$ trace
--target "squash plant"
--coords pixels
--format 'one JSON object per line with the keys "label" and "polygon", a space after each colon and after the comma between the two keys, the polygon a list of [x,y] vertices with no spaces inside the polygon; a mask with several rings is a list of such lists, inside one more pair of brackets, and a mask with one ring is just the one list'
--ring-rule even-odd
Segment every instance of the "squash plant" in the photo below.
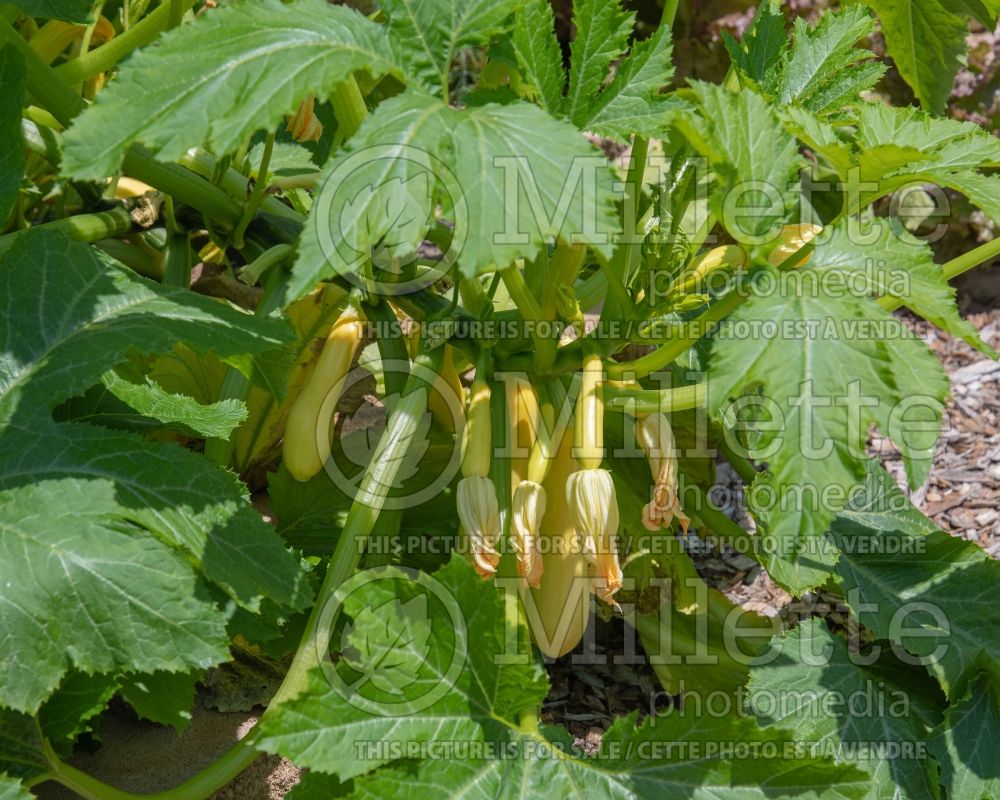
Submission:
{"label": "squash plant", "polygon": [[[892,312],[902,307],[995,356],[957,309],[949,279],[1000,254],[996,239],[942,266],[885,201],[918,185],[951,188],[1000,221],[1000,142],[979,128],[938,116],[970,16],[995,25],[997,4],[968,0],[850,3],[790,29],[777,1],[763,2],[743,39],[726,41],[733,62],[724,84],[671,87],[671,26],[679,2],[667,0],[659,28],[639,40],[631,13],[606,0],[576,0],[571,44],[561,47],[548,0],[387,0],[364,12],[318,0],[21,1],[0,5],[0,341],[0,798],[22,798],[52,780],[87,798],[135,798],[70,766],[72,746],[117,694],[142,717],[182,729],[204,670],[230,660],[233,646],[287,658],[287,675],[255,728],[220,760],[157,798],[207,798],[264,753],[280,753],[308,770],[293,796],[969,798],[1000,797],[1000,632],[991,599],[999,568],[974,544],[946,535],[915,509],[864,445],[874,425],[901,448],[912,488],[927,479],[949,386],[943,368]],[[617,719],[591,755],[541,715],[549,687],[544,658],[593,656],[593,618],[623,617],[674,703],[668,713]],[[814,619],[790,629],[736,608],[697,577],[688,526],[705,542],[740,548],[796,597],[821,587],[842,597],[865,636],[843,636]],[[887,105],[871,93],[886,69],[863,45],[876,26],[880,13],[891,55],[927,110]],[[708,500],[719,452],[742,477],[756,530],[744,532]],[[351,430],[334,419],[374,392],[385,422]],[[277,526],[269,527],[247,497],[267,489]],[[861,695],[870,711],[831,701]]]}

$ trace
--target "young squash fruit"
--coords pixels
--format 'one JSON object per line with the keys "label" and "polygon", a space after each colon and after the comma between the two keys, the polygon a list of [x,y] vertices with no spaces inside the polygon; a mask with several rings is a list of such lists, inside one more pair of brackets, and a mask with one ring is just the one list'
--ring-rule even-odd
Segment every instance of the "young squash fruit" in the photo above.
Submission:
{"label": "young squash fruit", "polygon": [[363,325],[356,310],[349,306],[333,326],[313,371],[291,409],[286,426],[282,450],[284,463],[293,477],[300,481],[306,481],[321,471],[331,452],[333,416],[343,388],[344,381],[363,337]]}

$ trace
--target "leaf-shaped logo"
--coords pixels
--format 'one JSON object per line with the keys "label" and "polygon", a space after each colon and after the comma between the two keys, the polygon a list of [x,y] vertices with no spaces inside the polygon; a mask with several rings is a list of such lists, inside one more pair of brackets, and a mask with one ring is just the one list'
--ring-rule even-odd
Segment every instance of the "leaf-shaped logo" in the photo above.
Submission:
{"label": "leaf-shaped logo", "polygon": [[396,696],[402,695],[405,689],[416,681],[421,667],[428,655],[431,624],[428,614],[428,599],[426,593],[420,593],[404,603],[397,598],[388,601],[376,607],[366,606],[344,630],[342,654],[345,661],[362,676],[352,684],[358,689],[369,683],[380,691]]}
{"label": "leaf-shaped logo", "polygon": [[[431,446],[429,435],[432,422],[431,412],[424,412],[416,422],[416,428],[410,445],[403,456],[393,484],[388,488],[400,489],[417,474],[420,468],[420,463]],[[358,467],[366,467],[371,462],[386,426],[384,417],[376,424],[344,435],[340,440],[340,446],[345,456]],[[390,398],[388,402],[390,406],[398,399],[398,394]]]}
{"label": "leaf-shaped logo", "polygon": [[368,184],[362,187],[353,198],[344,203],[340,215],[340,228],[345,241],[358,252],[370,254],[379,266],[385,268],[398,267],[414,259],[418,247],[425,237],[433,209],[432,184],[427,171],[421,171],[406,179],[395,177],[378,184]]}

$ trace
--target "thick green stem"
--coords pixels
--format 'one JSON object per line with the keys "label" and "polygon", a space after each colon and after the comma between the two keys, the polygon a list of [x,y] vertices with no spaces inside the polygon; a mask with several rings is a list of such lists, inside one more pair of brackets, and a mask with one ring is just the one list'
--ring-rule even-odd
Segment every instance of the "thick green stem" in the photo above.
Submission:
{"label": "thick green stem", "polygon": [[338,131],[341,142],[349,139],[358,129],[368,113],[364,98],[355,79],[351,77],[346,80],[335,85],[330,97],[339,125]]}
{"label": "thick green stem", "polygon": [[135,50],[150,44],[164,31],[173,26],[171,17],[175,12],[174,7],[179,6],[181,16],[195,4],[196,0],[171,0],[171,3],[164,3],[122,34],[91,51],[54,69],[55,74],[67,85],[76,85],[113,68],[126,56]]}
{"label": "thick green stem", "polygon": [[[73,216],[36,226],[29,230],[46,230],[62,232],[75,241],[91,243],[124,235],[133,229],[133,223],[129,213],[125,208],[119,207],[106,212]],[[24,231],[20,231],[0,237],[0,254],[9,249]]]}
{"label": "thick green stem", "polygon": [[698,384],[662,390],[621,387],[605,384],[604,393],[607,405],[625,410],[638,415],[645,415],[659,413],[671,413],[703,406],[706,399],[705,384]]}
{"label": "thick green stem", "polygon": [[69,765],[57,760],[52,766],[52,778],[87,800],[202,800],[212,795],[255,761],[262,754],[241,741],[208,768],[197,774],[187,781],[169,790],[153,794],[136,794],[116,789]]}
{"label": "thick green stem", "polygon": [[233,235],[233,244],[236,249],[242,250],[245,245],[244,239],[247,228],[254,217],[261,203],[267,183],[267,179],[276,136],[274,132],[269,132],[266,138],[263,153],[252,192],[245,205]]}
{"label": "thick green stem", "polygon": [[[958,257],[944,264],[941,269],[946,280],[950,280],[976,267],[1000,256],[1000,237],[993,240]],[[888,311],[894,311],[906,304],[906,300],[887,295],[878,299],[879,304]]]}
{"label": "thick green stem", "polygon": [[661,16],[661,24],[672,25],[675,19],[680,0],[665,0],[664,7]]}
{"label": "thick green stem", "polygon": [[401,464],[421,419],[427,408],[428,392],[444,349],[438,348],[430,354],[418,354],[403,395],[392,412],[346,520],[295,657],[265,716],[275,707],[295,697],[306,687],[308,671],[320,665],[320,655],[328,651],[333,620],[323,620],[324,607],[339,587],[352,575],[358,564],[367,538],[375,524],[390,488],[395,482]]}
{"label": "thick green stem", "polygon": [[625,290],[629,280],[629,273],[634,259],[637,231],[641,216],[638,205],[642,195],[642,187],[648,155],[648,140],[641,136],[635,136],[632,143],[631,160],[627,176],[622,211],[622,229],[625,240],[619,244],[607,269],[608,277],[608,287],[613,293],[605,299],[605,304],[602,310],[601,320],[607,320],[631,312],[631,300]]}
{"label": "thick green stem", "polygon": [[182,23],[184,15],[186,11],[187,0],[169,0],[170,4],[169,23],[168,21],[169,28],[176,28]]}
{"label": "thick green stem", "polygon": [[608,364],[607,370],[609,378],[614,379],[629,378],[636,379],[664,369],[711,331],[717,323],[726,317],[750,297],[750,293],[745,290],[733,290],[717,301],[705,312],[696,318],[681,324],[690,330],[687,334],[671,340],[649,354],[630,362]]}
{"label": "thick green stem", "polygon": [[24,58],[27,69],[27,86],[29,93],[57,119],[62,126],[68,127],[73,118],[87,106],[85,100],[71,89],[69,85],[54,77],[52,69],[41,57],[18,33],[10,24],[0,24],[0,42],[5,42],[14,46]]}
{"label": "thick green stem", "polygon": [[530,327],[531,337],[535,346],[535,357],[538,362],[543,362],[547,360],[546,352],[554,343],[544,336],[541,328],[544,321],[541,307],[535,297],[529,289],[519,266],[516,264],[502,271],[502,279],[522,318]]}

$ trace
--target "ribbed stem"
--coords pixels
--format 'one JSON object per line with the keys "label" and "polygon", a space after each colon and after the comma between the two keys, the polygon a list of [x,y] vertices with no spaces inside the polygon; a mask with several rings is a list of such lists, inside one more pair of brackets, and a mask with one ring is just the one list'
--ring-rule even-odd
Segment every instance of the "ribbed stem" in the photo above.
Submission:
{"label": "ribbed stem", "polygon": [[[75,241],[91,243],[110,238],[121,236],[132,230],[133,223],[129,213],[123,206],[106,212],[73,216],[35,226],[29,230],[46,230],[62,232]],[[8,250],[25,231],[18,231],[13,233],[0,237],[0,254]]]}
{"label": "ribbed stem", "polygon": [[173,0],[162,4],[122,34],[110,40],[98,48],[87,53],[54,69],[55,74],[67,85],[76,85],[111,69],[121,62],[128,54],[151,43],[164,31],[173,26],[171,17],[175,12],[175,6],[179,7],[181,16],[195,4],[196,0]]}

